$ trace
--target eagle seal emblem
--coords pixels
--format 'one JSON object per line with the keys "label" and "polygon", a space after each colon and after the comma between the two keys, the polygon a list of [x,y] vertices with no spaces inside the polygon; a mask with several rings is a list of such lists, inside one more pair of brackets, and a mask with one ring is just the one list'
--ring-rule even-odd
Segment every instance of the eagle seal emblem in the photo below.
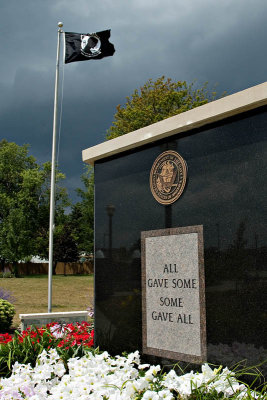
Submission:
{"label": "eagle seal emblem", "polygon": [[168,205],[173,203],[180,197],[183,192],[186,183],[187,173],[187,166],[185,160],[176,152],[171,150],[164,152],[157,157],[151,169],[150,176],[150,185],[151,191],[155,199],[160,203],[164,205]]}

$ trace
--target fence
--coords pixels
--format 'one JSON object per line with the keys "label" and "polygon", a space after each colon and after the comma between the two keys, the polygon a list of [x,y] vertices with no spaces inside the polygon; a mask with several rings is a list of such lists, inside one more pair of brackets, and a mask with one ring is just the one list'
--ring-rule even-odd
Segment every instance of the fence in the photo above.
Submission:
{"label": "fence", "polygon": [[[81,263],[68,263],[64,264],[63,262],[58,262],[56,268],[56,274],[63,274],[67,275],[80,274],[80,275],[87,274],[92,274],[94,271],[93,261],[88,261]],[[27,275],[44,274],[48,274],[48,263],[36,263],[29,262],[25,263],[19,263],[18,267],[18,271],[19,275]],[[7,264],[5,267],[5,272],[12,271],[12,265]]]}

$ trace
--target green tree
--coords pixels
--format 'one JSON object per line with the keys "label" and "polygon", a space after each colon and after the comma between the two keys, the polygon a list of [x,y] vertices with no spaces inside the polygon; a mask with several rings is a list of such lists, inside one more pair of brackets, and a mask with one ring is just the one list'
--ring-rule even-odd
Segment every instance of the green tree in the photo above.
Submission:
{"label": "green tree", "polygon": [[86,189],[77,189],[77,193],[82,200],[73,205],[71,215],[70,215],[72,231],[76,239],[78,247],[79,252],[89,254],[93,251],[94,229],[94,175],[92,171],[92,167],[86,165],[86,171],[81,177],[82,182],[85,188]]}
{"label": "green tree", "polygon": [[35,228],[35,214],[36,208],[35,204],[42,183],[39,168],[33,156],[28,156],[28,145],[21,146],[2,140],[0,143],[0,250],[1,258],[13,263],[16,269],[17,262],[28,256],[34,252],[34,238],[33,236]]}
{"label": "green tree", "polygon": [[64,275],[66,275],[66,263],[79,261],[79,255],[77,243],[71,224],[67,221],[63,224],[56,227],[54,234],[53,258],[53,274],[56,274],[56,268],[57,262],[64,262]]}
{"label": "green tree", "polygon": [[[39,208],[36,216],[37,220],[37,226],[35,240],[35,254],[43,258],[48,259],[49,249],[49,225],[50,203],[50,192],[51,170],[51,162],[45,162],[42,167],[42,177],[43,179],[42,190],[39,197]],[[56,168],[55,210],[54,223],[55,228],[54,235],[60,236],[64,231],[63,227],[68,222],[68,217],[65,213],[66,208],[71,205],[66,190],[60,183],[65,179],[65,175]],[[54,269],[55,271],[56,262],[60,260],[55,260],[54,265]]]}
{"label": "green tree", "polygon": [[[26,259],[34,255],[39,255],[40,245],[44,245],[44,239],[46,235],[46,225],[48,228],[49,214],[49,183],[51,171],[50,163],[46,163],[42,166],[38,165],[34,157],[28,155],[28,145],[19,146],[19,145],[2,140],[0,143],[0,254],[3,261],[7,261],[13,264],[15,274],[17,275],[18,261]],[[56,196],[60,198],[60,213],[63,214],[63,207],[67,202],[64,190],[59,190]],[[58,173],[58,180],[64,176]]]}
{"label": "green tree", "polygon": [[126,97],[126,103],[124,107],[117,105],[117,111],[114,117],[114,122],[107,132],[107,140],[111,139],[157,122],[161,120],[195,108],[215,99],[217,93],[209,91],[206,83],[202,88],[194,89],[193,84],[188,84],[184,81],[173,82],[170,78],[167,79],[163,76],[154,81],[150,79],[138,90],[136,89],[130,97]]}

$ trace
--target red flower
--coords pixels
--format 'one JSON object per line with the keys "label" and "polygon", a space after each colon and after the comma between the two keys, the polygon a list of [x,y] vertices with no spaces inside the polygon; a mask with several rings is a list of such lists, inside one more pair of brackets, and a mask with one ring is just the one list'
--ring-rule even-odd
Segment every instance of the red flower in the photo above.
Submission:
{"label": "red flower", "polygon": [[0,344],[5,344],[13,340],[12,339],[12,338],[10,334],[6,333],[4,334],[0,334]]}
{"label": "red flower", "polygon": [[[70,346],[81,345],[88,347],[93,347],[94,330],[91,330],[91,326],[89,322],[83,321],[84,322],[73,324],[70,323],[65,325],[65,336],[57,343],[56,341],[58,347],[65,347],[67,350]],[[59,324],[55,322],[47,324],[45,328],[41,328],[33,329],[29,327],[18,336],[18,340],[21,344],[25,338],[29,336],[33,345],[37,342],[39,343],[42,336],[46,332],[51,335],[51,339],[49,339],[49,343],[54,342],[55,338],[49,328]],[[10,334],[0,334],[0,343],[5,344],[13,340]]]}

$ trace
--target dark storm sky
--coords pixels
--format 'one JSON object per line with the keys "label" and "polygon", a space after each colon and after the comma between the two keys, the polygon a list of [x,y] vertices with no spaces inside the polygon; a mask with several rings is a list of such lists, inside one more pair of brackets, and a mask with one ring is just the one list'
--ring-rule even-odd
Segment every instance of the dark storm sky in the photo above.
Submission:
{"label": "dark storm sky", "polygon": [[111,41],[116,47],[115,55],[101,60],[68,64],[64,68],[64,95],[59,160],[60,169],[66,174],[65,184],[72,198],[76,199],[74,189],[81,186],[80,177],[83,171],[82,150],[103,141],[107,130],[111,125],[117,104],[123,104],[126,97],[150,78],[155,79],[163,75],[174,80],[197,81],[198,86],[208,81],[211,87],[218,83],[217,90],[219,94],[226,90],[230,94],[264,82],[267,75],[266,26],[267,14],[267,0],[167,0],[163,1],[153,0],[104,0],[97,2],[86,0],[2,0],[0,10],[1,49],[0,86],[1,137],[19,144],[29,143],[31,152],[40,163],[51,159],[54,85],[57,36],[57,21],[64,22],[63,30],[84,33],[111,29]]}

